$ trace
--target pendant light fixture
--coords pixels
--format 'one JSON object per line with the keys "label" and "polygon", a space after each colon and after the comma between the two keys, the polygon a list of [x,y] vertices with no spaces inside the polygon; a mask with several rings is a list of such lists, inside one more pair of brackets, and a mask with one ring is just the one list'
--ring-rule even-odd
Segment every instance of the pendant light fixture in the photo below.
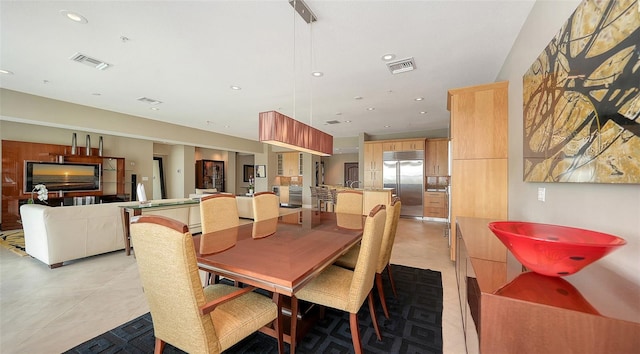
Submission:
{"label": "pendant light fixture", "polygon": [[[333,137],[329,134],[323,132],[311,126],[297,120],[275,111],[259,112],[259,141],[278,146],[322,156],[331,156],[333,151]],[[294,34],[293,57],[294,61],[293,65],[294,75],[293,111],[295,116],[295,19],[296,12],[310,25],[318,19],[315,16],[308,7],[302,0],[291,0],[289,3],[294,7]],[[312,118],[310,118],[310,124],[312,124]]]}

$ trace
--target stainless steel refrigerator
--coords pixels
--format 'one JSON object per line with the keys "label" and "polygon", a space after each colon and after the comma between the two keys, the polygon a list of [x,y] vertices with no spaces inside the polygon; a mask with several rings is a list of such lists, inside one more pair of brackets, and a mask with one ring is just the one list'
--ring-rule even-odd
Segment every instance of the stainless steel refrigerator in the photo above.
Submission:
{"label": "stainless steel refrigerator", "polygon": [[418,217],[423,217],[424,173],[424,151],[404,151],[400,152],[383,152],[383,188],[395,188],[395,193],[402,201],[401,216]]}

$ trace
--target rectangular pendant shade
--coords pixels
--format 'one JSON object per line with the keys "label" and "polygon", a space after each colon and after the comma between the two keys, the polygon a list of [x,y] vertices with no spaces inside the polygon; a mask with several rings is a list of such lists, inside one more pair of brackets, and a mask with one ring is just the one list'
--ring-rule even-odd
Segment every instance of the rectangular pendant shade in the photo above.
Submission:
{"label": "rectangular pendant shade", "polygon": [[321,156],[331,156],[333,151],[333,137],[330,135],[287,116],[275,111],[259,112],[259,141]]}

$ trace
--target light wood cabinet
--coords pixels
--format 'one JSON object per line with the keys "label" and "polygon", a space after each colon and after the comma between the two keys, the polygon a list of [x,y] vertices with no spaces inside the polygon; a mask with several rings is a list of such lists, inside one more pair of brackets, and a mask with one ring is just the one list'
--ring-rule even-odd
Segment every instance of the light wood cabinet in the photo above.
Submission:
{"label": "light wood cabinet", "polygon": [[449,151],[449,139],[428,139],[426,142],[425,155],[426,159],[425,164],[425,175],[430,176],[449,176],[449,165],[448,161]]}
{"label": "light wood cabinet", "polygon": [[424,150],[425,146],[425,141],[424,139],[420,139],[418,140],[414,140],[402,141],[402,151],[407,151]]}
{"label": "light wood cabinet", "polygon": [[383,184],[382,179],[382,166],[383,158],[382,154],[383,150],[383,143],[377,142],[368,142],[364,144],[364,188],[382,188]]}
{"label": "light wood cabinet", "polygon": [[423,217],[444,218],[448,218],[448,197],[446,192],[425,192],[424,195]]}
{"label": "light wood cabinet", "polygon": [[385,141],[382,143],[383,147],[383,151],[387,152],[388,151],[405,151],[424,150],[425,144],[425,139],[413,139],[411,140],[395,140]]}
{"label": "light wood cabinet", "polygon": [[298,176],[302,175],[302,164],[301,153],[295,152],[289,152],[285,153],[279,153],[277,156],[277,174],[283,176]]}
{"label": "light wood cabinet", "polygon": [[451,153],[452,157],[451,176],[451,228],[450,233],[451,251],[450,255],[452,260],[456,260],[456,219],[460,217],[497,218],[503,219],[507,217],[508,138],[507,134],[508,116],[508,81],[449,90],[447,105],[451,115]]}

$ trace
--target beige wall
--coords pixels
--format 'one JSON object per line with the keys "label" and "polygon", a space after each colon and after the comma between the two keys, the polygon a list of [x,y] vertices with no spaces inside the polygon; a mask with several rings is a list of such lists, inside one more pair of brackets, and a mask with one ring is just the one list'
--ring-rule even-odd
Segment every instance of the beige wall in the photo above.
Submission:
{"label": "beige wall", "polygon": [[[640,185],[581,184],[577,183],[523,183],[523,121],[522,76],[579,4],[579,0],[561,1],[539,1],[535,4],[496,81],[509,80],[509,218],[513,220],[523,220],[571,226],[615,234],[627,240],[628,244],[597,262],[611,278],[621,277],[629,279],[640,286],[640,276],[638,258],[640,251]],[[546,202],[537,201],[537,191],[539,187],[546,188]]]}
{"label": "beige wall", "polygon": [[348,162],[354,162],[358,163],[358,159],[359,157],[357,153],[352,153],[350,154],[337,154],[327,158],[323,158],[324,163],[325,175],[325,184],[332,185],[344,185],[344,164]]}

